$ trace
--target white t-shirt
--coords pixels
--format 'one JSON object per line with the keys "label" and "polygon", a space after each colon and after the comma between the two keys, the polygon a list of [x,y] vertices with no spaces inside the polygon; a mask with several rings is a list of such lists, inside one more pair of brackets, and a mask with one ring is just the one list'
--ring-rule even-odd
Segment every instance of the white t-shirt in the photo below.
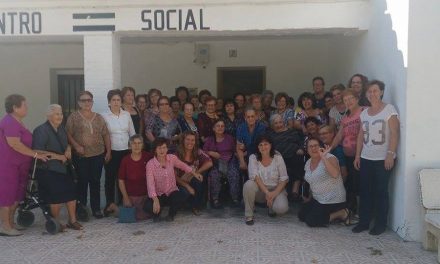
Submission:
{"label": "white t-shirt", "polygon": [[128,149],[129,137],[136,133],[134,127],[130,114],[128,112],[121,109],[119,116],[114,114],[109,110],[102,115],[106,123],[108,129],[110,133],[111,145],[112,150],[120,151]]}
{"label": "white t-shirt", "polygon": [[[312,171],[310,167],[311,159],[309,159],[305,165],[305,175],[304,179],[310,184],[310,188],[314,199],[321,204],[334,204],[341,203],[346,201],[346,192],[344,187],[342,178],[340,175],[336,178],[331,177],[327,170],[325,166],[324,161],[321,160],[316,168]],[[333,154],[328,153],[326,156],[327,160],[329,158],[337,159]]]}
{"label": "white t-shirt", "polygon": [[387,104],[382,111],[375,115],[371,117],[368,113],[368,108],[363,111],[360,116],[364,137],[363,146],[361,154],[361,158],[372,160],[385,160],[386,158],[389,145],[390,141],[390,131],[388,121],[392,116],[398,116],[397,112],[393,105]]}
{"label": "white t-shirt", "polygon": [[259,176],[263,182],[265,186],[272,187],[276,187],[279,182],[289,180],[288,176],[286,166],[282,157],[277,151],[274,156],[270,165],[266,167],[262,165],[260,161],[258,161],[255,154],[252,154],[249,158],[249,165],[248,169],[249,175],[249,179],[254,180],[256,176]]}

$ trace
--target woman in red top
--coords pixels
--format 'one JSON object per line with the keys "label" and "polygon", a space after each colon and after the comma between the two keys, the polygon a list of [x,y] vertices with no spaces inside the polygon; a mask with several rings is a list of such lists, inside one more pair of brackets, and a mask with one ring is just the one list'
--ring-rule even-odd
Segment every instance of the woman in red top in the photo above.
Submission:
{"label": "woman in red top", "polygon": [[143,147],[143,139],[141,135],[137,134],[130,138],[129,142],[131,150],[131,153],[127,155],[122,159],[119,170],[119,187],[121,191],[123,199],[123,205],[126,207],[136,207],[136,220],[144,220],[148,218],[148,216],[143,210],[143,206],[147,198],[147,189],[145,168],[147,163],[153,156],[152,154],[142,151]]}

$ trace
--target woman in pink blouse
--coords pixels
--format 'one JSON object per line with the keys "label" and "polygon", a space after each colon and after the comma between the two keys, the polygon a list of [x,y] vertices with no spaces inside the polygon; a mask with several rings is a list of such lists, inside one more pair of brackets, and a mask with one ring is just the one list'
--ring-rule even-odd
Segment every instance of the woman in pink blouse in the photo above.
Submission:
{"label": "woman in pink blouse", "polygon": [[153,216],[153,221],[157,223],[160,219],[160,214],[164,203],[168,203],[170,207],[166,221],[173,221],[178,209],[182,207],[188,196],[186,193],[179,190],[176,184],[175,173],[175,167],[187,173],[193,173],[195,177],[197,177],[190,166],[181,161],[174,154],[167,154],[168,150],[167,139],[159,137],[153,142],[153,150],[155,157],[148,162],[146,166],[146,174],[148,194],[149,198],[145,204],[144,210]]}

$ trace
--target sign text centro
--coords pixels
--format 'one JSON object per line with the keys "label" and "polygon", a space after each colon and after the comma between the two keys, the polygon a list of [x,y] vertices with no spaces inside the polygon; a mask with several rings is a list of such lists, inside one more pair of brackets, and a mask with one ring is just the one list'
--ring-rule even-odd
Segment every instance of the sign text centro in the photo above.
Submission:
{"label": "sign text centro", "polygon": [[203,15],[203,9],[194,10],[192,9],[146,9],[141,11],[142,30],[154,30],[158,31],[169,30],[185,31],[202,30],[208,30],[211,28],[204,24]]}

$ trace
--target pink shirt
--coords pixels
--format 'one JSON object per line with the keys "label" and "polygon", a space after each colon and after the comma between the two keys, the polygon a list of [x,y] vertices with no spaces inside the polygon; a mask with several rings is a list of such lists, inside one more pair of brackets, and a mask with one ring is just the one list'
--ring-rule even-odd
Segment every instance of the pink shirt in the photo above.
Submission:
{"label": "pink shirt", "polygon": [[176,183],[174,168],[177,168],[183,171],[187,172],[191,172],[192,168],[183,162],[179,160],[176,156],[171,154],[166,154],[166,164],[164,168],[155,157],[148,162],[146,166],[146,175],[148,192],[148,196],[152,198],[160,196],[164,194],[167,196],[174,191],[178,190]]}
{"label": "pink shirt", "polygon": [[352,114],[349,116],[346,115],[341,119],[340,126],[343,130],[342,131],[342,143],[343,149],[345,156],[351,157],[355,156],[357,137],[360,130],[360,115],[363,109],[359,108],[357,112]]}

